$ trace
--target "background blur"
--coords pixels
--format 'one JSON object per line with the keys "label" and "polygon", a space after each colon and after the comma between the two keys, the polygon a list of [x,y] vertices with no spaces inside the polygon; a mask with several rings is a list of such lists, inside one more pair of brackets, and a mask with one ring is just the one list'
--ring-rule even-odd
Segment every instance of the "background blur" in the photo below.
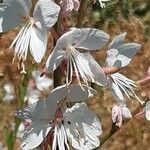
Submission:
{"label": "background blur", "polygon": [[[88,5],[85,12],[85,16],[83,22],[83,27],[95,27],[108,33],[112,39],[117,35],[123,32],[127,32],[126,42],[135,42],[140,43],[143,47],[134,58],[131,63],[120,71],[122,73],[131,79],[137,81],[143,77],[147,70],[150,65],[150,0],[111,0],[111,2],[106,2],[106,9],[101,9],[98,2],[94,5],[87,0]],[[2,143],[5,147],[7,142],[5,129],[7,128],[12,129],[14,122],[14,113],[18,107],[18,103],[19,99],[15,98],[10,104],[3,103],[2,99],[4,96],[4,91],[3,87],[5,83],[12,82],[15,87],[15,93],[17,93],[20,86],[19,82],[21,79],[20,72],[17,68],[17,64],[13,65],[12,63],[13,55],[13,51],[9,49],[11,43],[17,34],[20,28],[18,28],[8,32],[0,35],[0,150],[4,150],[1,147]],[[136,119],[133,119],[107,141],[99,150],[150,150],[150,122],[146,121],[145,118],[140,118]],[[115,101],[107,88],[96,87],[99,92],[97,96],[87,102],[93,110],[98,115],[102,122],[103,132],[102,136],[104,136],[111,127],[111,109]],[[106,47],[97,52],[93,54],[97,61],[102,65],[105,61],[107,46]],[[35,67],[43,68],[47,58],[50,53],[53,46],[51,34],[49,34],[49,38],[47,54],[40,65],[38,65]],[[150,86],[143,87],[136,93],[142,98],[140,99],[146,100],[148,96],[148,92],[150,91]],[[68,26],[75,26],[77,19],[77,15],[75,12],[68,21]],[[130,109],[133,110],[138,106],[138,102],[135,100],[131,101],[127,99],[126,100]],[[19,141],[16,139],[15,150],[19,150]],[[25,64],[28,66],[32,66],[33,62],[30,60]]]}

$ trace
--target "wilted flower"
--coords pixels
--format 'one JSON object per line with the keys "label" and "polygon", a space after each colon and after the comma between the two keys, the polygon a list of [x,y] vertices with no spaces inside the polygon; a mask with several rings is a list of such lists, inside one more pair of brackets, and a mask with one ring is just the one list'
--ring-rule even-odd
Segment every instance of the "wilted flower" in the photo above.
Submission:
{"label": "wilted flower", "polygon": [[119,127],[122,125],[123,117],[124,119],[128,119],[132,118],[132,115],[130,111],[127,107],[122,105],[121,107],[121,105],[117,106],[119,105],[114,105],[112,109],[112,120],[114,124],[115,122],[116,126],[120,126]]}
{"label": "wilted flower", "polygon": [[[40,100],[33,104],[21,110],[16,113],[17,117],[24,119],[29,119],[32,121],[29,127],[27,127],[27,128],[24,135],[23,134],[22,143],[22,149],[32,149],[38,146],[42,143],[44,139],[47,135],[49,131],[53,128],[55,124],[54,124],[53,120],[55,120],[54,115],[56,111],[57,107],[57,103],[58,101],[63,103],[63,100],[68,101],[76,101],[74,102],[82,101],[87,99],[89,95],[89,87],[85,86],[82,87],[85,89],[83,89],[78,85],[72,84],[68,86],[68,89],[66,85],[65,85],[58,87],[52,91],[47,100]],[[90,88],[91,93],[95,94],[95,90],[93,90]],[[56,131],[57,129],[57,125],[55,129]],[[68,90],[69,87],[69,92]]]}
{"label": "wilted flower", "polygon": [[61,10],[61,14],[63,17],[69,14],[69,12],[70,14],[72,10],[74,10],[78,11],[80,5],[80,1],[78,0],[61,0],[60,4]]}
{"label": "wilted flower", "polygon": [[[123,45],[126,34],[126,32],[115,37],[113,41],[111,43],[107,52],[106,65],[106,66],[111,67],[115,67],[120,68],[125,66],[128,65],[131,60],[135,55],[141,47],[141,45],[136,43],[126,43],[124,44]],[[108,85],[115,99],[120,103],[122,103],[124,99],[123,94],[125,94],[130,100],[132,96],[133,97],[143,104],[144,102],[139,99],[135,93],[136,92],[134,91],[139,89],[139,85],[135,82],[133,80],[129,79],[123,75],[119,73],[115,73],[108,76],[107,77]]]}
{"label": "wilted flower", "polygon": [[[19,60],[23,60],[22,61],[26,60],[28,49],[29,47],[32,56],[33,56],[36,62],[41,62],[41,60],[44,56],[46,50],[47,42],[47,33],[50,27],[52,27],[56,22],[59,14],[60,8],[59,6],[55,4],[53,0],[39,0],[36,5],[33,13],[33,17],[30,17],[29,14],[31,10],[32,4],[31,5],[31,0],[15,0],[11,1],[4,1],[0,6],[0,32],[4,32],[9,30],[22,24],[26,22],[24,26],[18,34],[12,43],[10,47],[10,48],[14,47],[15,51],[15,56],[18,55]],[[21,66],[24,67],[24,65]]]}
{"label": "wilted flower", "polygon": [[4,96],[2,99],[4,102],[9,103],[15,98],[14,87],[12,83],[6,83],[3,88],[4,88],[4,93],[5,91]]}
{"label": "wilted flower", "polygon": [[88,81],[96,83],[100,85],[106,85],[106,78],[101,67],[100,66],[89,53],[91,51],[97,50],[104,46],[108,41],[109,39],[109,35],[97,29],[87,28],[80,29],[76,28],[71,29],[71,30],[64,34],[59,38],[53,51],[50,55],[47,61],[46,66],[49,72],[53,71],[60,65],[63,60],[66,60],[67,67],[66,68],[66,84],[71,83],[72,79],[73,71],[74,69],[77,78],[80,84],[81,84],[80,80],[80,76],[86,85]]}

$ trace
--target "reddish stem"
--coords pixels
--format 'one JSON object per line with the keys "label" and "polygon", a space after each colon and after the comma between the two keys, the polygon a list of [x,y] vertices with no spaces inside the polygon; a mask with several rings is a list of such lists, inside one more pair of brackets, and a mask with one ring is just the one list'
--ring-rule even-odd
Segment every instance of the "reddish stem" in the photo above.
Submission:
{"label": "reddish stem", "polygon": [[105,74],[106,75],[110,75],[119,71],[121,68],[113,67],[104,67],[102,68]]}

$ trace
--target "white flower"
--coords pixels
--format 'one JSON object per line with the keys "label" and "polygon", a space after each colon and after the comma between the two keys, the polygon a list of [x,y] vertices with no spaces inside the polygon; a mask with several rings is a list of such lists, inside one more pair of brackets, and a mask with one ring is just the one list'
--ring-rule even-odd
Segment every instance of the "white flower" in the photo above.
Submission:
{"label": "white flower", "polygon": [[25,127],[24,123],[21,123],[19,126],[17,133],[17,138],[22,138],[25,131]]}
{"label": "white flower", "polygon": [[82,79],[87,85],[88,81],[96,83],[100,85],[106,85],[106,78],[101,67],[100,66],[89,53],[91,51],[97,50],[104,46],[108,41],[109,39],[109,35],[97,29],[87,28],[80,29],[76,28],[74,28],[64,34],[59,38],[53,51],[50,55],[47,61],[46,66],[49,72],[53,71],[60,65],[63,60],[66,60],[67,65],[66,68],[66,84],[67,84],[72,81],[73,70],[74,70],[77,78],[80,83],[80,75]]}
{"label": "white flower", "polygon": [[[128,65],[131,60],[135,55],[141,47],[141,45],[136,43],[126,43],[124,44],[123,45],[126,34],[126,32],[115,37],[113,41],[111,43],[107,52],[106,65],[106,66],[111,67],[115,67],[120,68],[125,66]],[[139,85],[135,82],[134,81],[129,79],[123,75],[119,73],[115,73],[107,77],[108,85],[115,99],[120,103],[122,103],[124,99],[123,94],[124,94],[130,99],[133,97],[143,104],[143,101],[140,100],[135,93],[135,90],[139,89]]]}
{"label": "white flower", "polygon": [[48,78],[47,76],[46,78],[46,75],[41,76],[41,73],[38,71],[33,71],[32,74],[33,78],[34,78],[37,89],[41,91],[46,91],[50,88],[49,87],[53,85],[53,80]]}
{"label": "white flower", "polygon": [[5,94],[4,92],[4,97],[2,99],[4,102],[9,103],[15,98],[14,91],[14,87],[12,83],[9,83],[5,84],[3,88],[4,88]]}
{"label": "white flower", "polygon": [[[79,85],[72,84],[68,86],[65,85],[58,87],[52,91],[47,100],[40,100],[29,106],[21,110],[16,113],[17,117],[24,119],[28,119],[32,121],[29,127],[28,126],[22,139],[22,146],[21,144],[22,149],[26,150],[27,149],[32,149],[40,145],[49,132],[54,126],[53,121],[52,123],[57,107],[57,103],[58,101],[62,101],[64,100],[69,102],[72,101],[77,102],[86,100],[89,96],[89,91],[94,94],[95,92],[96,91],[86,86],[83,86],[83,90]],[[54,130],[57,130],[57,126],[56,129]]]}
{"label": "white flower", "polygon": [[119,105],[114,105],[112,109],[112,119],[113,123],[114,123],[118,126],[120,127],[122,125],[123,117],[124,119],[128,119],[132,118],[132,115],[130,111],[127,107],[122,105],[121,107],[121,105],[117,106]]}
{"label": "white flower", "polygon": [[[39,0],[36,5],[33,13],[33,17],[30,17],[29,14],[31,10],[32,5],[31,0],[12,0],[8,1],[4,1],[0,6],[0,32],[5,32],[24,23],[25,20],[26,22],[24,26],[20,31],[12,43],[10,47],[10,48],[14,47],[15,51],[14,50],[15,55],[18,55],[19,60],[26,60],[28,49],[29,47],[32,56],[33,56],[36,62],[41,62],[41,61],[44,56],[46,50],[47,42],[47,33],[49,28],[53,26],[56,22],[59,14],[60,8],[59,6],[55,4],[53,0]],[[21,66],[24,67],[24,65]]]}
{"label": "white flower", "polygon": [[41,95],[40,91],[39,91],[36,89],[32,89],[28,88],[27,91],[27,93],[24,99],[25,103],[27,100],[27,104],[30,105],[36,102],[40,99],[40,95]]}
{"label": "white flower", "polygon": [[67,137],[70,143],[75,149],[82,150],[91,150],[99,146],[100,144],[100,140],[99,142],[98,136],[102,134],[102,130],[100,122],[96,115],[89,109],[85,103],[76,103],[72,108],[68,108],[64,114],[64,125],[67,135]]}

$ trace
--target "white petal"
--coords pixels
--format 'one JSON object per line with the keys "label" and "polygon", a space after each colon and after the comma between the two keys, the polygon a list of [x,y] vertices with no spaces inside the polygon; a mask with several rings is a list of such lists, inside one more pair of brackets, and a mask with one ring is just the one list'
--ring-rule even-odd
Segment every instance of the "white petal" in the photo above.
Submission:
{"label": "white petal", "polygon": [[31,89],[27,89],[27,95],[26,93],[25,102],[27,100],[28,105],[31,105],[39,100],[41,94],[38,90],[34,89],[35,90]]}
{"label": "white petal", "polygon": [[123,67],[129,64],[132,58],[134,57],[141,47],[141,45],[136,43],[125,43],[127,44],[122,44],[122,45],[118,47],[119,54],[118,54],[116,62],[115,61],[114,66],[119,67]]}
{"label": "white petal", "polygon": [[33,78],[35,79],[36,85],[38,89],[38,90],[43,91],[47,91],[49,87],[53,85],[53,80],[48,78],[48,77],[45,76],[47,75],[43,75],[41,78],[41,73],[38,71],[33,71],[32,74]]}
{"label": "white petal", "polygon": [[121,117],[123,117],[122,114],[121,106],[114,105],[112,109],[112,119],[113,123],[114,123],[118,126],[120,127],[122,124],[122,122],[123,118]]}
{"label": "white petal", "polygon": [[125,32],[115,37],[109,46],[108,52],[110,49],[117,49],[118,47],[119,46],[123,44],[124,42],[125,37],[127,33]]}
{"label": "white petal", "polygon": [[25,127],[24,123],[21,123],[19,126],[17,133],[17,138],[22,138],[25,131]]}
{"label": "white petal", "polygon": [[46,30],[42,28],[42,29],[35,27],[33,27],[31,31],[30,44],[30,49],[31,53],[35,60],[35,61],[39,63],[43,58],[45,54],[47,46],[47,32]]}
{"label": "white petal", "polygon": [[61,49],[57,50],[54,49],[54,50],[49,56],[46,63],[46,68],[47,68],[49,72],[53,72],[61,63],[64,58],[64,53]]}
{"label": "white petal", "polygon": [[62,49],[72,45],[73,46],[76,48],[79,48],[89,50],[97,50],[101,48],[107,43],[109,39],[109,35],[108,34],[97,29],[91,28],[80,28],[82,29],[76,28],[72,28],[72,29],[61,36],[58,40],[56,44],[56,47],[62,48]]}
{"label": "white petal", "polygon": [[25,16],[28,15],[32,6],[31,5],[31,0],[5,0],[4,3],[0,4],[0,32],[5,32],[23,23],[22,19],[21,21],[21,16]]}
{"label": "white petal", "polygon": [[53,26],[56,22],[57,21],[60,9],[60,7],[52,0],[39,0],[36,5],[34,10],[33,17],[35,21],[37,26],[39,27],[41,26],[49,28]]}
{"label": "white petal", "polygon": [[89,65],[91,71],[95,80],[95,84],[96,83],[99,85],[106,85],[107,84],[106,79],[106,77],[100,65],[96,62],[92,56],[93,55],[91,55],[88,53],[83,53],[80,55],[84,57],[88,60],[88,64],[86,65]]}
{"label": "white petal", "polygon": [[52,127],[50,124],[43,124],[42,122],[38,123],[40,122],[35,122],[31,124],[26,130],[22,138],[21,148],[24,150],[28,150],[33,149],[37,147],[43,142],[44,138],[45,138]]}
{"label": "white petal", "polygon": [[92,28],[85,28],[81,29],[78,29],[74,30],[74,36],[78,36],[76,35],[80,33],[80,37],[76,43],[75,42],[75,47],[78,48],[82,48],[88,50],[97,50],[101,48],[106,44],[107,44],[107,43],[109,39],[109,35],[106,33],[100,30]]}
{"label": "white petal", "polygon": [[99,140],[97,137],[98,134],[99,136],[102,132],[101,126],[99,121],[95,114],[93,113],[92,113],[84,103],[76,103],[72,108],[68,108],[65,113],[64,116],[65,116],[65,120],[71,123],[66,123],[65,126],[67,133],[67,135],[72,145],[75,149],[84,150],[82,149],[91,150],[99,146],[100,144]]}
{"label": "white petal", "polygon": [[43,79],[39,79],[36,84],[38,89],[41,91],[47,91],[49,87],[53,85],[53,80],[48,78],[44,76],[40,78],[42,78]]}
{"label": "white petal", "polygon": [[111,43],[107,51],[106,65],[110,67],[114,65],[114,64],[117,60],[117,55],[119,54],[118,47],[119,46],[123,44],[124,43],[125,35],[126,37],[126,33],[127,32],[123,33],[115,37]]}
{"label": "white petal", "polygon": [[127,107],[123,106],[122,108],[121,106],[122,112],[122,114],[125,119],[129,119],[133,117],[132,116],[131,112]]}
{"label": "white petal", "polygon": [[58,125],[57,136],[57,138],[58,142],[57,140],[58,144],[58,148],[62,150],[65,150],[65,138],[63,130],[63,126],[61,123],[59,127]]}
{"label": "white petal", "polygon": [[51,119],[53,119],[57,106],[57,101],[61,99],[60,98],[57,91],[55,91],[50,94],[52,95],[49,95],[48,99],[44,100],[40,100],[27,107],[23,108],[23,109],[16,112],[16,116],[19,118],[24,119],[29,119],[33,121],[42,121],[47,123],[50,122]]}
{"label": "white petal", "polygon": [[[123,95],[118,85],[114,83],[112,79],[109,77],[108,78],[108,86],[113,96],[118,103],[123,103],[124,100]],[[111,74],[111,76],[112,76],[112,75]]]}
{"label": "white petal", "polygon": [[9,103],[14,99],[14,95],[10,94],[7,94],[2,98],[3,102],[10,104]]}
{"label": "white petal", "polygon": [[66,86],[68,85],[63,85],[56,88],[51,92],[57,91],[57,95],[54,97],[58,97],[56,98],[61,100],[66,99],[66,101],[70,102],[74,101],[72,102],[84,101],[88,99],[89,97],[89,90],[92,95],[93,95],[97,92],[95,90],[91,88],[84,85],[82,85],[82,88],[80,85],[76,84],[69,84],[71,85]]}
{"label": "white petal", "polygon": [[150,121],[150,102],[149,100],[146,104],[146,111],[145,115],[147,120]]}
{"label": "white petal", "polygon": [[99,137],[94,136],[92,132],[88,132],[88,134],[87,134],[85,139],[83,138],[79,141],[74,138],[70,139],[72,140],[72,145],[75,149],[80,150],[84,150],[84,149],[88,150],[92,150],[98,147],[99,147],[100,143],[99,139],[97,138]]}
{"label": "white petal", "polygon": [[8,83],[4,85],[4,89],[7,94],[11,94],[14,93],[14,86],[10,83]]}

